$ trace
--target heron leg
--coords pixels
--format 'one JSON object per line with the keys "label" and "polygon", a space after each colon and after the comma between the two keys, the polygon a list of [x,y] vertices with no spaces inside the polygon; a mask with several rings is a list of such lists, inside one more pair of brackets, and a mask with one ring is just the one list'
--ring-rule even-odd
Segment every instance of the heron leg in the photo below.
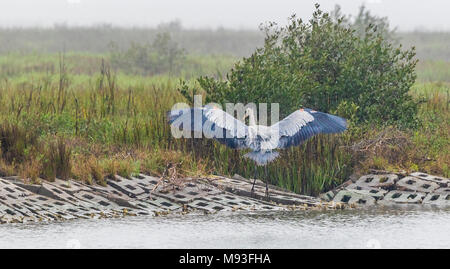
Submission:
{"label": "heron leg", "polygon": [[267,200],[270,200],[270,198],[268,184],[268,170],[267,166],[264,167],[265,171],[265,175],[266,187],[266,193],[265,193]]}
{"label": "heron leg", "polygon": [[256,182],[257,176],[257,167],[255,164],[254,171],[254,179],[251,190],[251,197],[255,196],[254,195],[254,187]]}

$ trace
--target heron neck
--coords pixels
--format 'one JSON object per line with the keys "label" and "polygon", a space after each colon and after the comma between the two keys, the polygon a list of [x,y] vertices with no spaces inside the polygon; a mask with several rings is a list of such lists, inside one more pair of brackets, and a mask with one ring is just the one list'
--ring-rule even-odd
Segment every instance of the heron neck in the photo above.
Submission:
{"label": "heron neck", "polygon": [[256,121],[254,113],[250,113],[249,118],[249,126],[256,126]]}

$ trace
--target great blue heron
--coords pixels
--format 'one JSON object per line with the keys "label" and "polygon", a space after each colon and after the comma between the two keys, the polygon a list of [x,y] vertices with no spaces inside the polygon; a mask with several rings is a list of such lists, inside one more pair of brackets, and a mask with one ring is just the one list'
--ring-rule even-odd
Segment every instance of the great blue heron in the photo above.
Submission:
{"label": "great blue heron", "polygon": [[[321,133],[338,133],[344,131],[347,127],[346,120],[340,117],[306,108],[298,109],[282,120],[270,126],[257,125],[255,111],[250,108],[246,108],[244,115],[244,122],[235,118],[228,113],[218,108],[210,107],[198,107],[194,108],[177,109],[170,111],[168,115],[169,122],[173,127],[177,126],[188,132],[201,132],[208,138],[213,138],[231,148],[238,149],[251,149],[251,151],[243,156],[255,161],[256,165],[264,166],[265,171],[266,195],[269,199],[268,181],[267,176],[267,164],[276,159],[280,155],[275,149],[281,149],[299,145],[311,137]],[[257,166],[255,166],[255,176],[251,192],[254,193],[254,187],[257,175]],[[247,116],[249,119],[249,126],[244,123]]]}

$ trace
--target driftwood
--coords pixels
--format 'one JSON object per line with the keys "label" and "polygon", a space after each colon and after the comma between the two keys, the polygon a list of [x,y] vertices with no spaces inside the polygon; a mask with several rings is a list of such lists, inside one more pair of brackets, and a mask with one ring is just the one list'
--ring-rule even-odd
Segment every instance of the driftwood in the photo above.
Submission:
{"label": "driftwood", "polygon": [[150,193],[150,194],[157,190],[157,189],[161,187],[160,192],[166,193],[170,191],[182,190],[188,181],[191,181],[182,177],[178,174],[177,167],[181,166],[182,162],[178,163],[168,163],[163,173],[159,179],[157,184],[155,186]]}
{"label": "driftwood", "polygon": [[389,128],[384,130],[378,134],[375,138],[371,139],[364,139],[354,144],[350,147],[354,152],[363,153],[372,153],[374,154],[386,151],[387,150],[391,151],[394,146],[399,149],[403,149],[411,145],[411,141],[401,132],[393,128]]}

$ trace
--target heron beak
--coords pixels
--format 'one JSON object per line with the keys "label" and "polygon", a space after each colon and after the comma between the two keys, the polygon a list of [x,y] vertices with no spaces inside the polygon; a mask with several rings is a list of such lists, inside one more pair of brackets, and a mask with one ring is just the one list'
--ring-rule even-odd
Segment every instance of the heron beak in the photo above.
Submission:
{"label": "heron beak", "polygon": [[249,115],[246,113],[244,113],[242,120],[244,123],[245,121]]}

